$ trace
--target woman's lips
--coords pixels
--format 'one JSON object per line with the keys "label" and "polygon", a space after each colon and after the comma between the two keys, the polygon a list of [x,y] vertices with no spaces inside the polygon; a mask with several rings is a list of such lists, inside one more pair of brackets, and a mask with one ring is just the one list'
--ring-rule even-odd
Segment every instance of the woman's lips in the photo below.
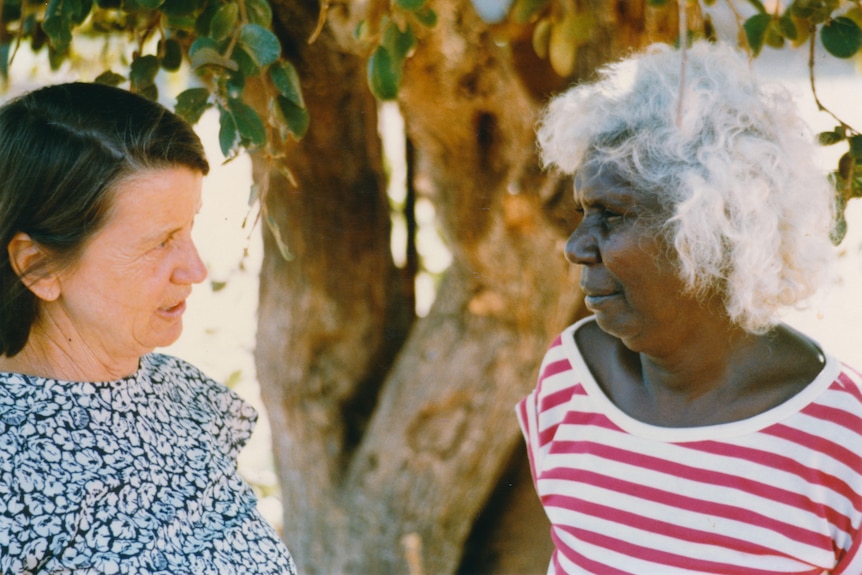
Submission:
{"label": "woman's lips", "polygon": [[186,301],[182,300],[176,304],[170,306],[159,308],[159,312],[163,315],[172,318],[176,318],[182,316],[186,308]]}
{"label": "woman's lips", "polygon": [[585,304],[589,309],[594,310],[601,307],[619,296],[619,292],[613,292],[611,293],[585,295]]}

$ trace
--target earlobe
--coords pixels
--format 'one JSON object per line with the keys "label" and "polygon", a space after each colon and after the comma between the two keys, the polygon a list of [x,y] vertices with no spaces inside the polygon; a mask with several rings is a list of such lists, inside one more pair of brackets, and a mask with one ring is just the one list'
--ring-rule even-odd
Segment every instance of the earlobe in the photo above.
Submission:
{"label": "earlobe", "polygon": [[47,271],[46,267],[48,256],[36,241],[24,232],[17,232],[7,246],[11,267],[27,288],[43,301],[54,301],[60,296],[60,288],[59,283],[55,275]]}

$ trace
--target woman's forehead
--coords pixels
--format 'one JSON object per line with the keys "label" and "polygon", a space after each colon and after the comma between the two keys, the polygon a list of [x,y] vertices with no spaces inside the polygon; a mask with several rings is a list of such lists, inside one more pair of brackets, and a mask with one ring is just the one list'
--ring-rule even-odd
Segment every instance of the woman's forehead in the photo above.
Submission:
{"label": "woman's forehead", "polygon": [[642,190],[631,184],[620,172],[607,165],[600,167],[587,164],[576,172],[574,180],[574,197],[576,202],[582,205],[601,204],[623,205],[632,208],[658,213],[666,213],[668,206],[661,199],[661,195],[655,192]]}

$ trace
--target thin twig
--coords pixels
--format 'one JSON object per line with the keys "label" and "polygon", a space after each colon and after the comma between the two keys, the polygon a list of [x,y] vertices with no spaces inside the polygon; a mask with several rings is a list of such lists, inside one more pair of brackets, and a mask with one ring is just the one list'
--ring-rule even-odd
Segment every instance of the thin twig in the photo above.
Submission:
{"label": "thin twig", "polygon": [[681,63],[680,78],[678,100],[677,116],[676,120],[677,126],[681,125],[682,120],[684,96],[684,90],[686,77],[687,57],[687,34],[688,36],[686,13],[685,5],[687,0],[678,0],[679,40],[680,45]]}
{"label": "thin twig", "polygon": [[[26,1],[21,3],[21,13],[19,21],[20,21],[19,27],[16,36],[15,46],[7,64],[7,70],[12,66],[21,44],[21,40],[23,36],[24,25],[23,24],[28,16],[27,10],[28,4]],[[2,5],[0,5],[0,10],[2,10]]]}
{"label": "thin twig", "polygon": [[816,104],[819,111],[824,112],[831,116],[842,127],[854,133],[860,133],[847,124],[829,109],[823,105],[818,96],[815,81],[815,56],[816,34],[816,26],[812,24],[809,30],[809,60],[808,62],[810,87]]}
{"label": "thin twig", "polygon": [[[734,5],[732,0],[726,0],[726,2],[735,19],[737,27],[737,30],[743,30],[744,25],[742,16]],[[744,47],[749,56],[749,58],[753,58],[753,53],[751,47],[747,40],[747,36],[741,35],[746,39]]]}
{"label": "thin twig", "polygon": [[328,11],[329,7],[329,0],[322,0],[317,22],[316,27],[312,34],[308,40],[309,45],[316,41],[322,31],[325,24]]}

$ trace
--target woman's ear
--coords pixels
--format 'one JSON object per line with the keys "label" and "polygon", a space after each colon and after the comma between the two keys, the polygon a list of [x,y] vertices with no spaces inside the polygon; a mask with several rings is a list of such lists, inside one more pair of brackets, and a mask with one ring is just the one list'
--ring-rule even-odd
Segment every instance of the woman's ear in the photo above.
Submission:
{"label": "woman's ear", "polygon": [[60,296],[60,285],[56,275],[47,271],[48,255],[29,235],[23,232],[17,232],[8,245],[7,250],[12,268],[27,288],[43,301],[54,301]]}

